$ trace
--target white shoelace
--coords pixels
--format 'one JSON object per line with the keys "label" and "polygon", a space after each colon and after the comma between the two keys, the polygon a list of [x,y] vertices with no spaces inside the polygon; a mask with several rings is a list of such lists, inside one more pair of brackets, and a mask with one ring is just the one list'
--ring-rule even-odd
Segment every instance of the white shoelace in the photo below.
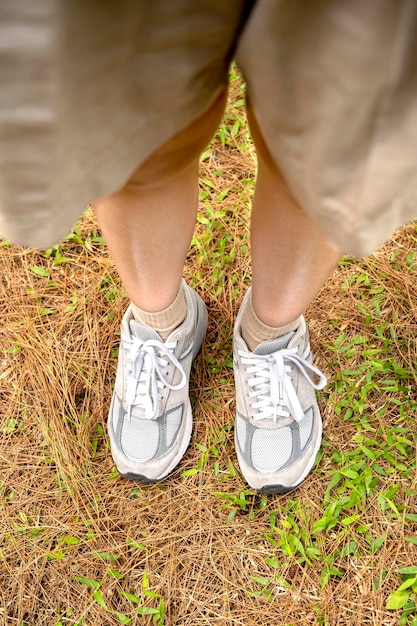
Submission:
{"label": "white shoelace", "polygon": [[[299,400],[290,375],[294,365],[314,389],[323,389],[327,381],[324,375],[306,359],[298,355],[297,348],[289,348],[280,350],[268,355],[260,355],[238,351],[248,374],[254,375],[248,380],[248,384],[251,389],[248,396],[254,400],[251,405],[257,412],[252,419],[256,420],[271,419],[275,422],[278,418],[291,416],[299,423],[304,417],[304,412]],[[314,382],[313,375],[318,376],[319,382]]]}
{"label": "white shoelace", "polygon": [[[132,336],[128,353],[128,364],[129,370],[126,393],[127,415],[127,421],[131,420],[132,407],[137,406],[144,409],[146,419],[156,419],[159,414],[159,409],[162,393],[166,387],[172,390],[179,390],[185,386],[187,379],[184,369],[173,353],[176,344],[167,344],[154,340],[148,340],[144,342]],[[171,363],[181,374],[181,381],[175,385],[168,382],[168,368]]]}

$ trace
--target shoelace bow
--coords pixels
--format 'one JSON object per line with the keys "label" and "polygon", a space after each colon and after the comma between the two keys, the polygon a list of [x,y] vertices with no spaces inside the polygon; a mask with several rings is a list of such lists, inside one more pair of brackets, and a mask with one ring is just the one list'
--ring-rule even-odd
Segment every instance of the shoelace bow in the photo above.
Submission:
{"label": "shoelace bow", "polygon": [[[187,379],[183,368],[173,353],[176,344],[167,344],[154,340],[141,341],[133,336],[130,345],[128,355],[129,372],[126,393],[127,419],[130,420],[133,407],[138,406],[144,409],[146,419],[156,419],[159,414],[159,408],[163,390],[167,387],[172,390],[178,390],[184,387]],[[173,386],[168,380],[168,368],[171,363],[181,374],[181,379],[179,383]]]}
{"label": "shoelace bow", "polygon": [[[323,389],[327,381],[324,375],[306,359],[299,355],[296,348],[287,348],[268,355],[254,355],[253,353],[239,352],[248,374],[253,374],[253,378],[248,379],[248,385],[254,390],[249,393],[249,397],[255,399],[251,406],[258,411],[253,418],[254,420],[271,419],[276,422],[277,418],[291,416],[299,423],[304,417],[304,413],[290,375],[294,365],[314,389]],[[319,382],[314,382],[313,375],[318,376]]]}

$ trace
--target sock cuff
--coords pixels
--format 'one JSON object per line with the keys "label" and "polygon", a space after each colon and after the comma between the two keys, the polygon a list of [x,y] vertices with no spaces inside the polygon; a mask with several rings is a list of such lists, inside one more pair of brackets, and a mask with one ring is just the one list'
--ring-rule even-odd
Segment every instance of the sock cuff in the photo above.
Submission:
{"label": "sock cuff", "polygon": [[173,302],[164,310],[155,312],[148,312],[138,307],[132,303],[132,308],[135,319],[138,321],[151,327],[159,333],[164,340],[167,336],[184,321],[187,313],[187,308],[182,283],[177,295]]}
{"label": "sock cuff", "polygon": [[283,326],[273,327],[268,325],[261,321],[254,310],[252,300],[252,292],[250,292],[245,308],[243,311],[241,322],[241,328],[242,336],[247,344],[250,351],[253,352],[260,343],[266,341],[275,339],[297,329],[299,325],[299,318]]}

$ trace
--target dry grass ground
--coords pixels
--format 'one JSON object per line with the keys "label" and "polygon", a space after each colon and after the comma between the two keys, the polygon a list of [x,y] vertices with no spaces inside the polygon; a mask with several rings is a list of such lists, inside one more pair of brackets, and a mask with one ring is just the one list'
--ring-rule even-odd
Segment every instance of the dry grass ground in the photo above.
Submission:
{"label": "dry grass ground", "polygon": [[[320,399],[325,428],[324,442],[315,470],[294,494],[260,497],[247,488],[239,473],[233,443],[234,391],[231,364],[231,332],[233,320],[250,278],[248,223],[254,173],[253,151],[245,130],[240,83],[235,85],[224,124],[203,159],[199,218],[186,269],[186,278],[196,286],[209,307],[209,328],[202,354],[197,358],[191,382],[196,425],[191,445],[179,468],[162,484],[141,486],[118,477],[112,464],[105,424],[116,368],[119,325],[127,301],[91,214],[84,216],[70,237],[46,254],[3,244],[0,249],[0,620],[6,626],[153,624],[173,626],[222,625],[342,626],[416,624],[415,607],[417,548],[415,417],[416,413],[416,299],[417,295],[416,230],[413,224],[404,227],[371,258],[363,261],[344,260],[307,313],[316,359],[330,380]],[[389,600],[388,608],[399,601],[407,611],[386,608],[389,597],[406,581],[404,590]]]}

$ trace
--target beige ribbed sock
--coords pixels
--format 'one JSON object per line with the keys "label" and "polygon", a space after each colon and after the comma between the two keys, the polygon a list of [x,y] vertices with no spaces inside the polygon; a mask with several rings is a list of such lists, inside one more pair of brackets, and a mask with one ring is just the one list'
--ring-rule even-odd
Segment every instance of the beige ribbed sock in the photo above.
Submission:
{"label": "beige ribbed sock", "polygon": [[181,287],[175,299],[171,305],[162,311],[154,312],[144,311],[132,303],[132,309],[134,317],[138,322],[145,324],[153,328],[161,337],[164,342],[171,332],[183,322],[187,313],[187,308],[182,284]]}
{"label": "beige ribbed sock", "polygon": [[251,352],[253,352],[260,343],[266,341],[275,339],[297,329],[299,325],[299,318],[284,326],[278,327],[272,327],[265,324],[258,318],[253,308],[251,293],[242,315],[241,324],[241,330],[242,336]]}

